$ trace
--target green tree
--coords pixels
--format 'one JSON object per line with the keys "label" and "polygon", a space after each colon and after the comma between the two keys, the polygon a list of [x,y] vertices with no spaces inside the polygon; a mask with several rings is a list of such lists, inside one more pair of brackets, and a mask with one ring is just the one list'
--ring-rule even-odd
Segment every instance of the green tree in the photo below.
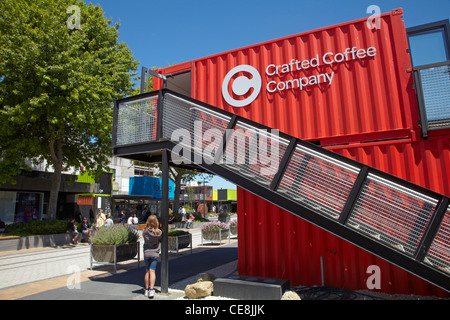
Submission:
{"label": "green tree", "polygon": [[[181,189],[181,184],[183,181],[187,183],[196,179],[200,175],[202,175],[206,183],[212,179],[214,175],[208,173],[203,173],[188,169],[175,167],[170,167],[170,176],[172,181],[173,179],[175,186],[174,194],[173,211],[174,213],[178,213],[179,205],[179,201]],[[189,200],[192,208],[192,200],[190,195]],[[188,193],[192,190],[187,189]]]}
{"label": "green tree", "polygon": [[56,218],[56,208],[62,170],[84,167],[97,175],[106,169],[110,160],[113,105],[114,100],[124,97],[133,91],[133,78],[138,64],[127,45],[119,42],[118,24],[113,25],[111,20],[106,19],[100,6],[86,5],[83,1],[69,0],[1,0],[0,5],[0,108],[0,184],[9,181],[14,182],[14,176],[24,169],[30,169],[28,161],[36,164],[46,162],[54,171],[49,203],[48,219]]}

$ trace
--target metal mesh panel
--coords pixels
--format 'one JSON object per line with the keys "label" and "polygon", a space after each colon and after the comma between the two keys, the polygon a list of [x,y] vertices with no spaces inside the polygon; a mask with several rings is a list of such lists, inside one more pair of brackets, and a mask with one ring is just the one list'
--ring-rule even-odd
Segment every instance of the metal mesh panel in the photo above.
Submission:
{"label": "metal mesh panel", "polygon": [[[225,133],[227,126],[231,119],[230,117],[215,112],[196,104],[191,103],[188,101],[166,93],[164,100],[163,117],[163,136],[168,139],[174,140],[180,144],[191,148],[195,153],[197,158],[192,160],[197,163],[202,161],[213,162],[215,153],[221,142]],[[180,139],[181,135],[184,138]]]}
{"label": "metal mesh panel", "polygon": [[354,209],[348,221],[349,226],[359,231],[374,237],[382,242],[410,255],[414,254],[427,225],[432,215],[435,211],[436,207],[438,201],[407,188],[386,180],[373,174],[369,174],[367,179],[358,198]]}
{"label": "metal mesh panel", "polygon": [[279,165],[289,143],[286,139],[279,137],[278,131],[264,130],[254,127],[244,122],[238,121],[232,134],[227,141],[227,143],[223,161],[227,168],[236,172],[239,174],[251,179],[260,184],[268,186],[279,169]]}
{"label": "metal mesh panel", "polygon": [[450,273],[450,208],[449,206],[440,227],[425,258],[425,261],[430,264],[445,272]]}
{"label": "metal mesh panel", "polygon": [[288,196],[302,205],[310,208],[319,213],[338,219],[339,215],[343,209],[351,190],[359,172],[359,169],[317,153],[314,151],[305,147],[297,146],[285,172],[277,191]]}
{"label": "metal mesh panel", "polygon": [[449,64],[444,66],[436,67],[420,70],[421,82],[424,98],[427,121],[430,129],[450,126],[450,68]]}
{"label": "metal mesh panel", "polygon": [[156,120],[157,116],[157,112],[158,96],[119,104],[116,145],[125,145],[152,141],[156,140],[157,128]]}

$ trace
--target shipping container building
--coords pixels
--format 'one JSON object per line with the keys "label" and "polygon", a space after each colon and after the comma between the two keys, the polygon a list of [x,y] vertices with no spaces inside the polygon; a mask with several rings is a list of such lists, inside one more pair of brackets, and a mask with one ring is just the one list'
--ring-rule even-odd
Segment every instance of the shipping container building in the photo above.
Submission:
{"label": "shipping container building", "polygon": [[[162,183],[161,178],[156,177],[144,176],[139,177],[129,177],[129,195],[136,196],[147,196],[153,199],[162,199]],[[174,194],[175,186],[173,181],[169,181],[169,199],[174,199]]]}
{"label": "shipping container building", "polygon": [[[378,27],[369,26],[366,18],[257,44],[157,70],[166,80],[154,77],[154,89],[167,88],[233,114],[314,144],[333,152],[450,198],[450,78],[449,35],[448,20],[406,30],[403,18],[403,10],[397,9],[381,15]],[[447,292],[376,255],[284,210],[244,188],[238,188],[239,254],[238,268],[241,275],[290,279],[292,285],[324,285],[352,289],[365,289],[396,293],[448,296]],[[442,41],[443,55],[429,61],[420,54],[420,37],[434,32]],[[450,249],[449,210],[442,218],[443,246]],[[379,271],[381,281],[374,286],[372,282],[373,266]],[[336,192],[329,185],[316,187],[325,194]],[[403,232],[392,228],[386,234]],[[382,196],[389,198],[390,194],[386,191]]]}

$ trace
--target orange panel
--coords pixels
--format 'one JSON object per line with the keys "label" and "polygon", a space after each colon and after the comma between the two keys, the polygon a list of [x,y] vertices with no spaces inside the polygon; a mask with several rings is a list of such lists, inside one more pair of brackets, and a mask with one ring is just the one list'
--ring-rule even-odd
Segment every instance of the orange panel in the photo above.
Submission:
{"label": "orange panel", "polygon": [[78,196],[77,199],[77,204],[80,205],[88,205],[93,206],[94,201],[94,197],[92,196]]}

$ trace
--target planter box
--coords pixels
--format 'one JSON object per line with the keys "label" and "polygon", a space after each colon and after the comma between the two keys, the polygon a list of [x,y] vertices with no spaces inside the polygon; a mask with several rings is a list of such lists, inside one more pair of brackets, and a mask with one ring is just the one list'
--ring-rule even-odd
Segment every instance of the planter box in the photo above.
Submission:
{"label": "planter box", "polygon": [[219,214],[218,219],[218,221],[225,223],[228,223],[230,220],[230,216],[227,214]]}
{"label": "planter box", "polygon": [[[186,229],[187,225],[187,223],[183,222],[175,222],[169,225],[169,229]],[[202,228],[200,227],[206,222],[195,222],[191,225],[190,229],[198,228]]]}
{"label": "planter box", "polygon": [[90,257],[90,261],[91,271],[94,261],[99,262],[103,264],[114,264],[114,272],[116,272],[117,267],[117,263],[125,261],[130,260],[138,256],[138,268],[140,261],[140,250],[139,242],[124,244],[112,245],[97,245],[91,244]]}
{"label": "planter box", "polygon": [[191,249],[191,254],[192,252],[192,234],[185,234],[187,235],[169,236],[168,239],[168,250],[171,251],[176,251],[178,255],[178,250],[190,247]]}
{"label": "planter box", "polygon": [[[18,250],[35,248],[52,247],[56,247],[71,244],[71,239],[73,238],[70,234],[66,233],[61,234],[39,235],[34,236],[16,237],[11,237],[5,238],[0,240],[0,252],[5,251],[11,251]],[[85,239],[85,236],[80,232],[78,240]]]}
{"label": "planter box", "polygon": [[229,226],[231,234],[236,235],[238,234],[238,229],[237,225],[231,225]]}
{"label": "planter box", "polygon": [[214,241],[218,241],[221,243],[223,239],[225,239],[229,237],[229,229],[219,229],[221,230],[207,231],[202,230],[202,246],[203,244],[203,239],[205,240]]}

